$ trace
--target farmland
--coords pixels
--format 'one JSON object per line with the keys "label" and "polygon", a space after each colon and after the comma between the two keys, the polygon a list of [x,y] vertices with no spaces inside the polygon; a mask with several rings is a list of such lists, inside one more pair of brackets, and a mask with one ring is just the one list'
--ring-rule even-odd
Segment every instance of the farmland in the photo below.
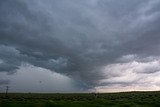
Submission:
{"label": "farmland", "polygon": [[160,92],[156,91],[158,92],[131,92],[111,93],[98,93],[96,98],[94,93],[65,93],[43,94],[23,93],[9,93],[7,96],[3,93],[0,94],[0,107],[156,107],[160,106]]}

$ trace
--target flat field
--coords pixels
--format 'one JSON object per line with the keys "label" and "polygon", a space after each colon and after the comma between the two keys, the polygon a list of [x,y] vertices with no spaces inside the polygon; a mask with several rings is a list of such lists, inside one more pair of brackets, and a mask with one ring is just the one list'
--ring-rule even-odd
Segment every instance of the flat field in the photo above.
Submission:
{"label": "flat field", "polygon": [[67,94],[61,93],[54,93],[56,94],[51,93],[45,94],[25,93],[9,93],[7,96],[3,93],[0,94],[0,107],[160,107],[160,92],[158,91],[156,92],[131,92],[111,93],[99,93],[96,98],[94,94],[95,93],[65,93]]}

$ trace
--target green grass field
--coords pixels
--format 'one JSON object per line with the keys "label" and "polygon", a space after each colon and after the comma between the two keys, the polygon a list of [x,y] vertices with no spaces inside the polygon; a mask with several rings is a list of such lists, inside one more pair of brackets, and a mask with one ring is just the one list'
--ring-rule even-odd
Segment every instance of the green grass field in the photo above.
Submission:
{"label": "green grass field", "polygon": [[20,93],[11,93],[6,96],[2,92],[0,95],[0,107],[160,107],[160,92],[125,92],[123,93],[104,93],[98,94],[97,98],[95,97],[93,93],[85,93],[63,94],[59,93],[55,94],[42,94]]}

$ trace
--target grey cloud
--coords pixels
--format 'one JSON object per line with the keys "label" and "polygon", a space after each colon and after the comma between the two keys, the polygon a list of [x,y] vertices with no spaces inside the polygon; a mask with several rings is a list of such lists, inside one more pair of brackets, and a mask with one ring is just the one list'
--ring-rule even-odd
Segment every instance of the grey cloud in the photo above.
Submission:
{"label": "grey cloud", "polygon": [[19,65],[20,67],[21,62],[19,58],[20,57],[19,53],[16,49],[9,47],[7,47],[3,45],[1,45],[0,48],[0,57],[1,61],[0,66],[0,71],[5,71],[9,72],[10,70],[10,72],[15,70],[18,69]]}
{"label": "grey cloud", "polygon": [[10,81],[8,80],[2,80],[1,78],[0,83],[0,85],[6,85],[10,83]]}
{"label": "grey cloud", "polygon": [[[35,0],[31,1],[23,0],[25,1],[15,0],[16,1],[8,0],[2,0],[0,3],[0,14],[4,16],[0,18],[0,59],[4,62],[0,64],[0,71],[13,71],[19,68],[23,62],[26,62],[36,66],[52,70],[61,73],[85,83],[90,87],[98,85],[99,81],[106,78],[101,70],[103,66],[114,63],[120,58],[125,55],[135,54],[140,57],[144,57],[158,55],[160,51],[158,50],[159,44],[159,14],[155,15],[153,14],[159,11],[159,1],[155,4],[150,3],[152,0],[143,1],[145,0],[133,0],[135,1],[123,0],[119,1],[115,0],[91,0],[83,1],[73,0],[67,1],[63,0],[59,1],[54,0],[38,1]],[[144,18],[149,18],[150,14],[157,18],[152,18],[148,20],[143,19],[143,16],[147,16]],[[141,12],[142,9],[145,12]],[[139,22],[141,22],[139,27]]]}
{"label": "grey cloud", "polygon": [[130,60],[126,59],[126,57],[129,58],[128,56],[124,56],[120,59],[123,60],[121,59],[127,60],[124,62],[117,63],[113,64],[110,64],[104,67],[103,71],[106,76],[106,78],[101,80],[99,83],[100,83],[98,87],[102,86],[102,87],[106,86],[110,86],[112,87],[116,85],[117,85],[121,87],[135,86],[134,87],[141,86],[149,84],[158,87],[160,86],[156,84],[159,83],[159,79],[156,79],[159,77],[160,71],[160,66],[159,68],[160,62],[160,58],[158,57],[155,58],[155,57],[142,58],[134,59],[131,57],[130,57],[131,59]]}

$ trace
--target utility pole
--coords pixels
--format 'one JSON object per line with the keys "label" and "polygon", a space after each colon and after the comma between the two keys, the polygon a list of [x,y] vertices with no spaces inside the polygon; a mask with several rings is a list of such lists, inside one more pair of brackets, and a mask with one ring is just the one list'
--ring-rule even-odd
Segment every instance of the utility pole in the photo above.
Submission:
{"label": "utility pole", "polygon": [[10,86],[6,86],[6,91],[5,95],[7,98],[9,87]]}

